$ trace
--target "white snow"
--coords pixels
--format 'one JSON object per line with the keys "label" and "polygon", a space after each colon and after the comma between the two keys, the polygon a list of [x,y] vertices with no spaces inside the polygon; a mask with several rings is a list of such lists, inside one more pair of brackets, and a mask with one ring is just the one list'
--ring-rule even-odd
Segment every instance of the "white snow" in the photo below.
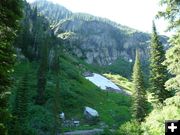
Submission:
{"label": "white snow", "polygon": [[133,60],[131,59],[129,59],[129,61],[131,64]]}
{"label": "white snow", "polygon": [[87,112],[92,116],[97,117],[95,116],[99,116],[98,112],[95,110],[89,107],[85,107],[85,112]]}
{"label": "white snow", "polygon": [[110,87],[114,89],[122,91],[121,90],[121,89],[111,81],[103,76],[99,74],[93,73],[93,76],[89,77],[84,77],[93,83],[97,86],[104,90],[108,89],[105,87]]}

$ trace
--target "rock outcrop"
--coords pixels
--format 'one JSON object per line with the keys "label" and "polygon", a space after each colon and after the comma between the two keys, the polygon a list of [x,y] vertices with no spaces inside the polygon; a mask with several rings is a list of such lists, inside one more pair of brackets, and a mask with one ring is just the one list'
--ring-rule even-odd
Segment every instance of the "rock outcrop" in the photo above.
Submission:
{"label": "rock outcrop", "polygon": [[[64,45],[73,53],[79,57],[83,59],[88,63],[95,63],[101,65],[109,65],[118,58],[122,58],[128,61],[132,61],[135,56],[135,48],[139,48],[141,55],[142,59],[146,61],[149,56],[149,52],[150,34],[141,32],[115,23],[103,18],[96,17],[88,14],[77,13],[73,13],[62,6],[53,4],[43,0],[42,1],[38,1],[33,4],[33,6],[37,6],[39,12],[45,16],[49,20],[51,24],[51,28],[54,30],[54,34],[62,40]],[[167,37],[161,35],[161,41],[165,44],[167,44]]]}

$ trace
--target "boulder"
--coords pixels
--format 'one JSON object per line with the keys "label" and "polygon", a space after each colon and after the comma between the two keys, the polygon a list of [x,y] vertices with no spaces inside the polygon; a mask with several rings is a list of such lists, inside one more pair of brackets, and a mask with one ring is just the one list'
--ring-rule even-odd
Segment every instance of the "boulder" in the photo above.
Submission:
{"label": "boulder", "polygon": [[65,119],[65,115],[63,111],[62,113],[59,114],[60,119],[64,120]]}
{"label": "boulder", "polygon": [[94,109],[89,107],[85,107],[84,111],[84,115],[87,119],[91,119],[94,118],[99,117],[99,116],[98,112]]}
{"label": "boulder", "polygon": [[93,73],[89,71],[87,71],[83,73],[83,76],[86,77],[92,77],[93,75]]}

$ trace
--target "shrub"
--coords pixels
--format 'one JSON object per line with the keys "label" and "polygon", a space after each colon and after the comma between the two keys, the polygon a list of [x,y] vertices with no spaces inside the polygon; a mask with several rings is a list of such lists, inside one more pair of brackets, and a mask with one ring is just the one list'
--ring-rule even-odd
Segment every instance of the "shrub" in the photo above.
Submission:
{"label": "shrub", "polygon": [[163,134],[165,133],[164,126],[166,120],[172,120],[179,119],[180,114],[180,110],[179,105],[180,98],[179,96],[176,96],[169,98],[164,101],[165,102],[165,106],[160,106],[160,107],[155,109],[150,113],[148,117],[146,117],[146,121],[141,125],[143,125],[142,128],[146,134],[154,135]]}
{"label": "shrub", "polygon": [[141,128],[140,123],[136,122],[138,121],[132,120],[131,121],[124,123],[126,124],[121,125],[117,132],[119,135],[141,135],[142,133],[142,132]]}

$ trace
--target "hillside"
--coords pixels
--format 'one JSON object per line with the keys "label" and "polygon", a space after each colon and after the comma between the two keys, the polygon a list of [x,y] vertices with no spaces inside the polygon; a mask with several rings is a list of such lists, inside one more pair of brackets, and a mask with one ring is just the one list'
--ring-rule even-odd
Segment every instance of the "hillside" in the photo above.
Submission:
{"label": "hillside", "polygon": [[[59,113],[64,112],[67,121],[73,119],[80,121],[80,127],[63,128],[64,131],[70,131],[80,129],[103,128],[101,124],[102,122],[104,126],[108,126],[110,128],[118,128],[119,125],[130,119],[130,113],[129,109],[131,105],[130,100],[131,102],[131,98],[123,95],[110,92],[103,91],[87,80],[81,75],[83,72],[82,67],[88,70],[89,68],[67,54],[61,54],[60,63],[61,67],[60,74],[60,88],[58,97],[59,101]],[[38,62],[33,62],[29,64],[29,70],[28,72],[30,81],[28,82],[29,88],[29,100],[28,113],[33,115],[29,115],[28,120],[28,126],[30,131],[34,133],[40,135],[47,135],[52,132],[54,120],[53,119],[53,101],[55,90],[55,82],[56,84],[55,76],[50,70],[47,76],[46,95],[45,93],[46,103],[42,106],[36,105],[34,104],[36,93],[36,81],[37,83],[36,75],[38,67]],[[99,122],[92,123],[87,121],[85,121],[83,113],[85,105],[91,107],[97,110],[100,116],[99,118]],[[14,92],[19,87],[19,83],[24,73],[23,71],[26,70],[27,64],[26,62],[21,62],[16,65],[15,71],[13,77],[15,81]],[[11,98],[12,109],[13,108],[14,102],[14,94]]]}
{"label": "hillside", "polygon": [[[20,24],[22,28],[19,32],[14,44],[16,48],[17,61],[13,75],[14,84],[13,88],[13,92],[10,98],[10,103],[11,105],[10,110],[13,112],[18,103],[16,103],[18,90],[22,87],[24,74],[27,74],[28,82],[24,83],[28,89],[26,93],[28,94],[27,125],[24,127],[28,130],[24,134],[50,135],[54,130],[55,120],[57,114],[59,119],[59,113],[64,112],[66,121],[70,123],[62,127],[57,131],[71,131],[79,129],[83,129],[102,128],[106,127],[115,129],[119,127],[119,125],[130,119],[131,115],[129,110],[131,105],[131,97],[115,93],[102,90],[86,79],[83,75],[84,72],[89,71],[99,73],[103,71],[96,66],[88,64],[76,56],[71,54],[67,48],[61,45],[62,41],[55,36],[49,26],[49,24],[45,17],[38,14],[36,9],[31,9],[29,4],[25,3],[25,17]],[[42,63],[43,57],[46,57],[48,62],[45,87],[44,96],[45,100],[43,106],[36,103],[38,84],[39,69],[40,69]],[[86,120],[84,114],[84,108],[87,106],[93,108],[99,113],[99,117],[97,121]],[[59,71],[59,89],[56,89],[57,77],[55,73],[55,60],[58,53],[60,66]],[[79,127],[71,126],[74,120],[81,122]],[[48,44],[48,52],[46,56],[44,50],[47,42]],[[17,132],[13,127],[9,134],[13,134]],[[54,100],[58,101],[56,105]],[[54,110],[55,105],[57,110]]]}

